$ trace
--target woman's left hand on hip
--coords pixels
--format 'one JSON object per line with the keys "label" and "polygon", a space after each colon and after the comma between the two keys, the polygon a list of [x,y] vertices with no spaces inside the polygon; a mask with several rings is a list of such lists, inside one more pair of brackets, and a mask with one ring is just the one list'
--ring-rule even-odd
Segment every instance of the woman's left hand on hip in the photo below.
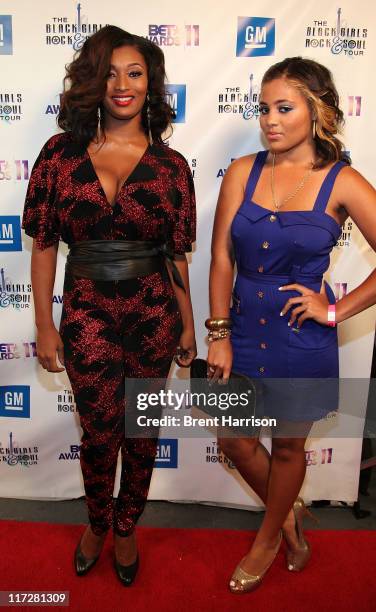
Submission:
{"label": "woman's left hand on hip", "polygon": [[296,291],[302,294],[300,296],[289,298],[281,311],[280,315],[283,316],[292,308],[288,325],[292,326],[297,319],[297,327],[301,327],[303,323],[306,319],[313,319],[318,323],[326,325],[328,322],[328,309],[329,303],[325,293],[318,293],[298,283],[286,285],[279,288],[280,291]]}

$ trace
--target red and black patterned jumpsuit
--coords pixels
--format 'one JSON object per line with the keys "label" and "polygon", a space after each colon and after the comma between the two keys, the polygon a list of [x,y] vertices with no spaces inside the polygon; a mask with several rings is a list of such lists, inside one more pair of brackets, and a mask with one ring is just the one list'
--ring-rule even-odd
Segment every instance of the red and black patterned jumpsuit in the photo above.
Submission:
{"label": "red and black patterned jumpsuit", "polygon": [[[62,317],[60,331],[64,346],[65,364],[79,413],[82,430],[81,464],[90,521],[93,532],[99,536],[112,526],[117,534],[125,536],[132,532],[146,502],[156,451],[156,439],[126,438],[124,429],[125,393],[126,378],[162,378],[167,376],[181,334],[181,316],[167,270],[122,281],[96,281],[65,276]],[[74,142],[68,133],[52,136],[44,146],[34,165],[27,193],[23,218],[23,227],[28,235],[34,238],[39,249],[44,249],[62,240],[68,244],[88,240],[156,240],[166,244],[175,254],[191,251],[191,244],[195,239],[195,202],[192,176],[187,162],[182,155],[164,145],[150,145],[122,187],[114,206],[109,205],[86,148]],[[119,448],[122,456],[121,484],[117,499],[112,499]]]}

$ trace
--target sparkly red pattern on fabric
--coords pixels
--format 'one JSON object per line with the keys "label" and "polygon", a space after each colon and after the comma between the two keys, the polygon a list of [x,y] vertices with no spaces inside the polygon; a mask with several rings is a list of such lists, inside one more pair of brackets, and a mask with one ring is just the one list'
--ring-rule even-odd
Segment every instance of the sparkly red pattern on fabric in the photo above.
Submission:
{"label": "sparkly red pattern on fabric", "polygon": [[[60,331],[64,346],[65,365],[75,397],[83,432],[80,458],[90,522],[94,533],[101,534],[112,526],[119,535],[131,534],[146,502],[157,446],[157,439],[134,439],[126,437],[125,420],[127,378],[166,378],[183,328],[177,301],[166,270],[142,277],[119,281],[94,281],[65,275],[63,308]],[[27,234],[34,238],[39,249],[45,249],[61,239],[69,244],[87,240],[157,240],[164,243],[176,253],[191,251],[191,244],[195,239],[195,203],[193,181],[187,162],[179,153],[165,146],[150,145],[138,164],[122,187],[113,207],[108,203],[87,151],[73,142],[69,135],[61,134],[51,138],[43,148],[33,168],[24,209],[23,226]],[[122,456],[121,484],[117,499],[113,502],[113,491],[119,449]]]}
{"label": "sparkly red pattern on fabric", "polygon": [[181,154],[164,145],[150,145],[123,185],[113,207],[108,203],[89,156],[85,148],[73,142],[69,134],[58,134],[47,141],[33,167],[26,198],[22,226],[27,234],[36,239],[38,248],[43,249],[55,243],[60,239],[69,244],[86,240],[159,240],[166,243],[176,254],[192,251],[191,243],[195,241],[195,229],[196,221],[193,179],[187,162]]}

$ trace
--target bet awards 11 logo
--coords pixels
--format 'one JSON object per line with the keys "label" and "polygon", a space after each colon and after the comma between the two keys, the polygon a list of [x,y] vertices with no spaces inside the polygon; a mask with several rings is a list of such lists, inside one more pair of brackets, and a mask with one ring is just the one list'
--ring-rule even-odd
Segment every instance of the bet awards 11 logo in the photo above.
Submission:
{"label": "bet awards 11 logo", "polygon": [[352,96],[348,96],[348,116],[351,116],[358,117],[361,115],[362,97],[363,96],[356,96],[350,95]]}
{"label": "bet awards 11 logo", "polygon": [[338,301],[347,295],[348,283],[346,282],[335,282],[335,296],[336,302]]}
{"label": "bet awards 11 logo", "polygon": [[153,24],[149,24],[147,39],[161,47],[168,46],[199,47],[199,25],[186,25],[182,26],[162,24],[163,25]]}
{"label": "bet awards 11 logo", "polygon": [[320,465],[329,464],[333,463],[333,448],[326,448],[320,450],[322,451],[316,450],[306,450],[305,453],[306,459],[306,463],[307,467],[312,466]]}
{"label": "bet awards 11 logo", "polygon": [[61,105],[62,94],[57,94],[55,97],[55,101],[53,104],[52,102],[48,104],[47,105],[45,113],[46,115],[50,115],[54,116],[58,115],[60,111]]}
{"label": "bet awards 11 logo", "polygon": [[29,178],[29,161],[24,159],[19,159],[17,160],[0,160],[0,181],[27,181]]}
{"label": "bet awards 11 logo", "polygon": [[81,447],[79,443],[70,445],[68,451],[63,451],[59,453],[58,460],[71,461],[79,460],[80,458],[80,453]]}
{"label": "bet awards 11 logo", "polygon": [[[218,169],[216,176],[218,178],[223,178],[228,168],[229,167],[222,167]],[[230,162],[229,162],[230,164],[237,158],[233,157],[235,158],[230,158]]]}
{"label": "bet awards 11 logo", "polygon": [[20,343],[4,342],[0,342],[0,361],[11,361],[9,360],[24,358],[24,359],[31,358],[36,358],[37,356],[36,341],[25,341]]}

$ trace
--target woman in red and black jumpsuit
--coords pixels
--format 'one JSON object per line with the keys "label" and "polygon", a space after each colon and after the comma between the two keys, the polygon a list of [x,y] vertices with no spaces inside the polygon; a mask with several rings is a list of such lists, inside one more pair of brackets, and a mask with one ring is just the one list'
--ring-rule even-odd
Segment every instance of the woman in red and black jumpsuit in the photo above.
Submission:
{"label": "woman in red and black jumpsuit", "polygon": [[[71,86],[64,95],[58,124],[66,131],[49,139],[35,162],[26,199],[23,221],[24,232],[33,237],[32,276],[38,334],[38,358],[47,371],[61,371],[56,361],[56,353],[67,370],[79,413],[82,430],[81,463],[90,522],[75,552],[76,571],[80,575],[86,573],[98,558],[107,531],[113,526],[115,537],[115,568],[124,585],[132,582],[138,567],[138,556],[133,531],[146,502],[156,451],[156,438],[126,438],[124,423],[126,378],[166,378],[175,354],[180,365],[187,366],[196,354],[186,255],[195,239],[195,202],[192,176],[185,157],[162,143],[161,129],[167,127],[159,113],[173,113],[157,90],[162,72],[164,78],[163,54],[155,45],[112,26],[106,26],[86,42],[78,59],[73,62],[69,74]],[[106,94],[95,105],[95,116],[100,118],[89,141],[76,137],[80,129],[74,95],[80,82],[80,72],[90,71],[86,63],[97,61],[95,79],[102,70],[106,80]],[[66,242],[70,247],[64,285],[64,303],[59,333],[53,326],[51,306],[58,240]],[[117,499],[112,498],[119,449],[122,457],[121,483]],[[122,258],[135,267],[134,274],[125,273]],[[166,251],[175,260],[166,265]],[[113,178],[118,179],[121,178],[112,193]],[[110,66],[103,66],[106,52]],[[114,178],[109,170],[114,159]]]}

